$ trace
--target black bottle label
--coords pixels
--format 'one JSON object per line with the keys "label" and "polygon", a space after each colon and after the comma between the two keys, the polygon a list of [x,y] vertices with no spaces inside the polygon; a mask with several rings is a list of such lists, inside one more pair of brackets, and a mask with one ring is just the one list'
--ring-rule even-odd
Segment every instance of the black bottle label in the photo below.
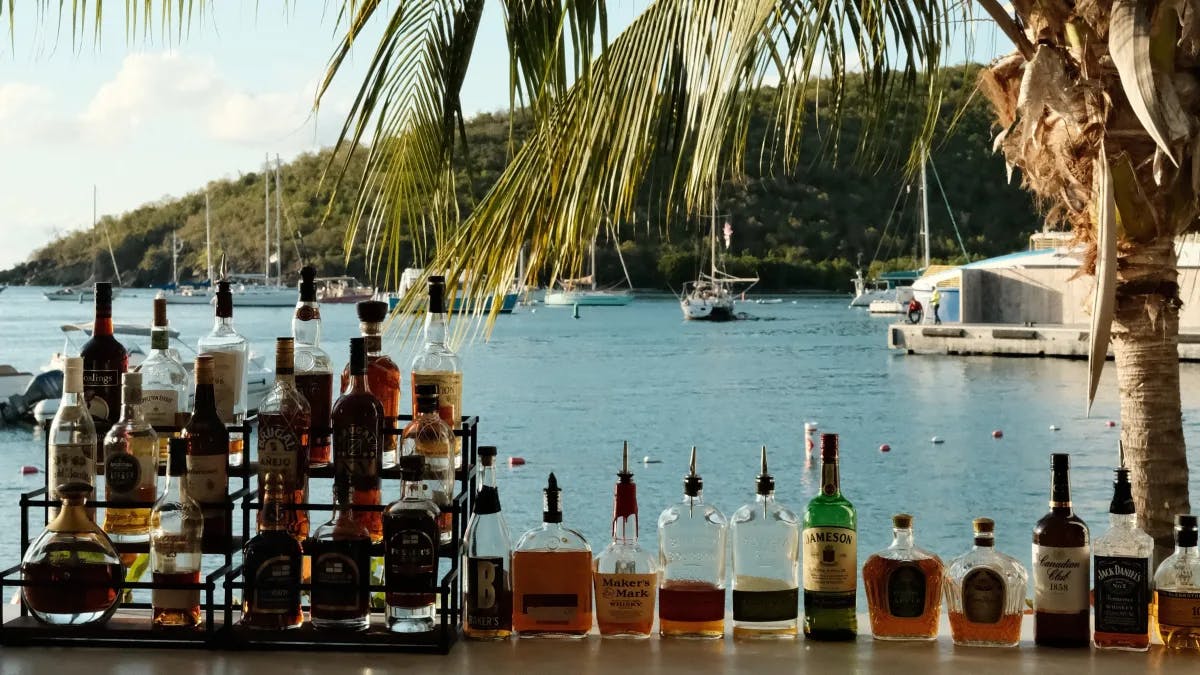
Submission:
{"label": "black bottle label", "polygon": [[369,541],[316,542],[313,546],[312,583],[312,612],[318,616],[326,612],[366,612],[369,595]]}
{"label": "black bottle label", "polygon": [[795,620],[798,616],[799,592],[797,588],[762,591],[750,591],[734,589],[732,593],[733,617],[735,621],[750,622],[771,622]]}
{"label": "black bottle label", "polygon": [[105,478],[107,487],[112,496],[124,497],[135,491],[141,479],[141,467],[139,462],[134,456],[127,454],[118,454],[107,458],[105,465]]}
{"label": "black bottle label", "polygon": [[286,614],[294,611],[300,606],[300,567],[298,558],[291,555],[279,555],[263,561],[253,573],[254,587],[248,590],[252,598],[251,609],[260,614]]}
{"label": "black bottle label", "polygon": [[434,593],[436,586],[437,558],[438,554],[438,534],[436,523],[431,522],[433,528],[409,529],[400,529],[387,533],[385,555],[386,559],[385,582],[388,593]]}
{"label": "black bottle label", "polygon": [[925,610],[926,588],[926,578],[919,565],[910,563],[901,565],[892,571],[887,580],[887,593],[888,611],[892,616],[900,618],[914,618],[922,616]]}
{"label": "black bottle label", "polygon": [[1150,597],[1149,560],[1145,558],[1096,556],[1094,575],[1095,605],[1095,631],[1109,633],[1146,634],[1148,630],[1148,612]]}
{"label": "black bottle label", "polygon": [[469,628],[482,631],[503,630],[511,630],[512,620],[512,597],[507,573],[504,567],[505,560],[501,557],[473,557],[468,559],[467,568],[468,593],[466,599],[466,620]]}
{"label": "black bottle label", "polygon": [[115,414],[119,409],[121,398],[121,373],[116,370],[88,368],[86,363],[83,375],[84,397],[87,407],[93,418],[110,422],[115,421]]}
{"label": "black bottle label", "polygon": [[351,425],[334,430],[335,479],[340,483],[355,486],[372,486],[377,483],[381,461],[380,450],[380,437],[377,429],[371,425]]}
{"label": "black bottle label", "polygon": [[993,570],[981,567],[972,570],[965,576],[962,586],[964,615],[968,621],[975,623],[992,624],[1000,621],[1004,613],[1006,594],[1006,586],[1002,576]]}

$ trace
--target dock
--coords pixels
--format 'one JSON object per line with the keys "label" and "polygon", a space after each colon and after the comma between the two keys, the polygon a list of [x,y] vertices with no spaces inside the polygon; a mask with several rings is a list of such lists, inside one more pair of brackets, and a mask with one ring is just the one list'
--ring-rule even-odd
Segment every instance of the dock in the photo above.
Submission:
{"label": "dock", "polygon": [[[940,325],[899,322],[888,326],[888,345],[890,349],[902,350],[909,354],[971,355],[1021,357],[1048,357],[1074,359],[1087,359],[1089,346],[1089,327],[1080,325],[996,324],[979,323],[975,324],[945,323]],[[1183,362],[1200,362],[1200,332],[1181,330],[1178,345],[1179,359]],[[1108,358],[1112,358],[1111,346]]]}

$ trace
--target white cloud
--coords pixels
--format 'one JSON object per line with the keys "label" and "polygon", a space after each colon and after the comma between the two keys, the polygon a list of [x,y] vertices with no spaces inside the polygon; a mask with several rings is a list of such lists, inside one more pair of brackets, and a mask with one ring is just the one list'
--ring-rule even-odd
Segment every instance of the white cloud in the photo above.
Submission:
{"label": "white cloud", "polygon": [[169,51],[157,53],[140,53],[126,56],[114,78],[101,85],[77,119],[87,139],[112,143],[121,141],[153,121],[167,115],[189,115],[199,108],[206,106],[213,96],[218,94],[222,86],[212,59],[200,59]]}
{"label": "white cloud", "polygon": [[54,114],[55,97],[50,89],[41,85],[18,82],[0,82],[0,146],[7,144],[26,141],[31,138],[47,140],[57,136],[56,131],[61,125],[61,118]]}

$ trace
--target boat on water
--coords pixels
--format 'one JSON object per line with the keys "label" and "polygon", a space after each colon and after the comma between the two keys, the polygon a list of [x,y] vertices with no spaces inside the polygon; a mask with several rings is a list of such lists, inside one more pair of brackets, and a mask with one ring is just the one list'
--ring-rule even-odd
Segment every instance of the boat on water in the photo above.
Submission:
{"label": "boat on water", "polygon": [[626,288],[599,288],[596,279],[596,238],[591,242],[589,274],[581,278],[560,280],[556,289],[548,290],[544,297],[543,304],[550,306],[626,306],[633,301],[632,285],[618,244],[615,248],[625,274]]}
{"label": "boat on water", "polygon": [[[696,281],[684,283],[680,299],[680,306],[685,320],[694,321],[730,321],[738,318],[735,309],[735,298],[733,290],[734,285],[749,284],[742,290],[742,294],[759,281],[758,277],[750,278],[736,277],[725,272],[718,264],[718,249],[716,243],[716,221],[718,216],[714,204],[714,209],[710,223],[710,268],[708,273],[701,272]],[[733,229],[730,223],[726,221],[723,232],[726,250],[730,246]]]}
{"label": "boat on water", "polygon": [[[94,301],[94,289],[90,286],[82,286],[60,288],[54,291],[43,292],[45,299],[52,301],[62,301],[84,303]],[[119,296],[122,289],[114,286],[112,290],[114,298]]]}
{"label": "boat on water", "polygon": [[374,287],[364,286],[355,278],[350,276],[341,276],[339,277],[319,277],[315,279],[317,286],[317,295],[318,301],[324,304],[355,304],[359,302],[372,299],[376,293]]}
{"label": "boat on water", "polygon": [[[400,301],[409,290],[422,279],[425,272],[424,268],[406,268],[402,274],[400,285],[398,290],[394,292],[379,294],[380,299],[386,299],[389,305],[389,310],[394,310],[399,306]],[[451,307],[454,313],[465,312],[471,312],[488,313],[492,311],[494,298],[489,297],[484,300],[482,307],[477,308],[457,289]],[[511,314],[517,306],[520,296],[519,290],[511,287],[501,300],[500,314]]]}

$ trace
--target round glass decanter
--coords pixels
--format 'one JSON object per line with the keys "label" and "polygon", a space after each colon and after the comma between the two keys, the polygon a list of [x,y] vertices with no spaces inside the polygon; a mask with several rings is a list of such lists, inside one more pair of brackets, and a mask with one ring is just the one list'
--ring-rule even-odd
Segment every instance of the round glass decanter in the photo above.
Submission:
{"label": "round glass decanter", "polygon": [[37,620],[53,625],[79,625],[106,622],[118,606],[125,572],[112,542],[88,515],[85,505],[93,487],[85,483],[72,483],[57,487],[62,499],[62,506],[57,515],[27,550],[21,565],[22,580],[33,585],[22,586],[22,601]]}

